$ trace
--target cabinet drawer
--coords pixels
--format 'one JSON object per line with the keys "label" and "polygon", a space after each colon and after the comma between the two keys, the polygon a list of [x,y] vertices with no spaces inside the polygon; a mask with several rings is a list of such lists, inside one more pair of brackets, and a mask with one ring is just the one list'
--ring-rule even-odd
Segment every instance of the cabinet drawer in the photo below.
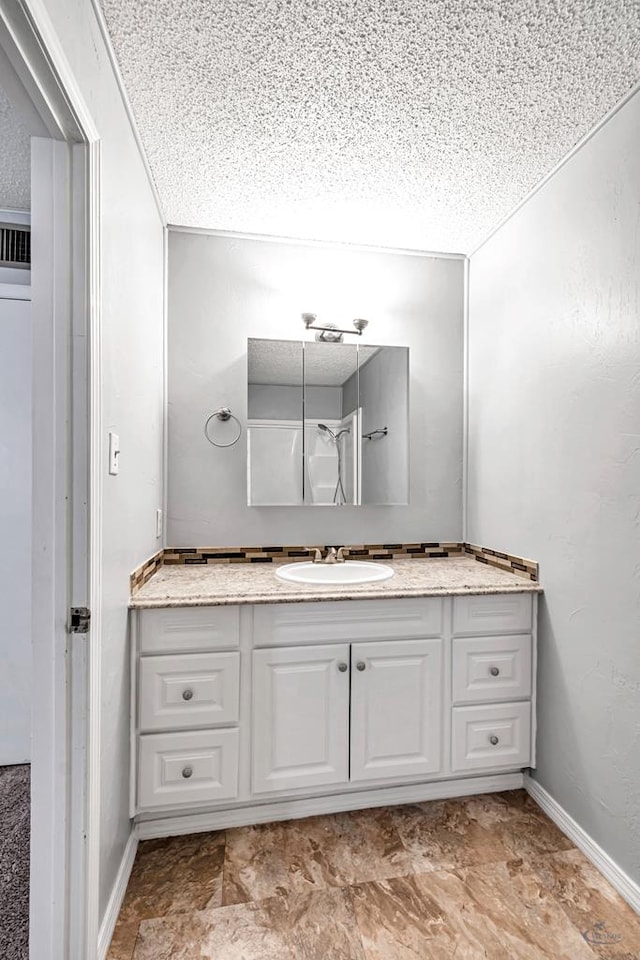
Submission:
{"label": "cabinet drawer", "polygon": [[402,638],[423,638],[442,635],[443,605],[441,598],[415,599],[411,598],[374,601],[319,602],[265,605],[256,606],[254,610],[254,646],[259,647],[313,644],[323,642]]}
{"label": "cabinet drawer", "polygon": [[139,739],[139,760],[138,799],[140,808],[171,807],[187,803],[200,804],[237,797],[238,788],[238,729],[141,735]]}
{"label": "cabinet drawer", "polygon": [[531,697],[532,640],[530,635],[513,635],[513,636],[458,638],[453,641],[452,694],[454,702],[510,700]]}
{"label": "cabinet drawer", "polygon": [[239,643],[239,608],[234,606],[227,607],[195,607],[167,608],[141,611],[139,625],[140,653],[198,652],[225,647],[237,647]]}
{"label": "cabinet drawer", "polygon": [[236,723],[239,715],[239,652],[228,653],[194,654],[144,657],[140,659],[139,724],[142,731],[178,729]]}
{"label": "cabinet drawer", "polygon": [[453,772],[490,768],[519,768],[528,766],[530,759],[531,721],[531,703],[525,702],[507,704],[453,708],[452,730],[452,768]]}
{"label": "cabinet drawer", "polygon": [[510,594],[458,597],[454,599],[453,622],[453,635],[481,635],[501,633],[529,632],[532,626],[532,594],[515,594]]}

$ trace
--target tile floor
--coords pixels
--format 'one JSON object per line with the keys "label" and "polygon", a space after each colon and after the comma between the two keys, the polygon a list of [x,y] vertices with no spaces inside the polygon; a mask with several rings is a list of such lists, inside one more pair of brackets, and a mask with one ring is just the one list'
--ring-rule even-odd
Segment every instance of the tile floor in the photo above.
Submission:
{"label": "tile floor", "polygon": [[107,960],[443,960],[539,960],[640,960],[640,919],[595,869],[522,790],[512,792],[339,814],[141,843]]}

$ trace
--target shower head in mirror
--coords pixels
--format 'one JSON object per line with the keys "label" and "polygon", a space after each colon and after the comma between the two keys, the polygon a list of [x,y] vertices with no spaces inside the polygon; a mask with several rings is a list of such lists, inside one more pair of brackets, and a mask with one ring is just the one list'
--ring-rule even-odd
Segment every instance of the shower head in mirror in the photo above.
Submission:
{"label": "shower head in mirror", "polygon": [[327,434],[335,441],[337,439],[334,431],[329,428],[326,424],[322,423],[317,423],[318,430]]}
{"label": "shower head in mirror", "polygon": [[322,423],[318,423],[318,429],[323,432],[325,432],[330,435],[331,439],[335,441],[339,440],[342,435],[350,433],[350,428],[344,428],[340,430],[337,434],[326,425]]}

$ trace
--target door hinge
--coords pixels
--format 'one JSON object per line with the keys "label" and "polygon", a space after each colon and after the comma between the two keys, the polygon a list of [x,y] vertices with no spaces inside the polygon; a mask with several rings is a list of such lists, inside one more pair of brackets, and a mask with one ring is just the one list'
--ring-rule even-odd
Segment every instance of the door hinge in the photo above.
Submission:
{"label": "door hinge", "polygon": [[74,633],[85,634],[89,631],[91,616],[91,611],[86,607],[70,607],[70,613],[69,632]]}

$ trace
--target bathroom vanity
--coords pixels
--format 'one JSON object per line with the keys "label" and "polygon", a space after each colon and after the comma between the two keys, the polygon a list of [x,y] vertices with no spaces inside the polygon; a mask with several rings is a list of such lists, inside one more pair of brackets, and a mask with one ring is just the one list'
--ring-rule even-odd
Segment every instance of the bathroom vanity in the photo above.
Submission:
{"label": "bathroom vanity", "polygon": [[460,561],[404,560],[393,563],[397,576],[381,584],[311,588],[277,581],[274,565],[162,569],[131,602],[131,814],[139,822],[140,836],[147,837],[386,804],[514,788],[522,785],[522,770],[535,764],[535,687],[537,584],[461,557]]}

